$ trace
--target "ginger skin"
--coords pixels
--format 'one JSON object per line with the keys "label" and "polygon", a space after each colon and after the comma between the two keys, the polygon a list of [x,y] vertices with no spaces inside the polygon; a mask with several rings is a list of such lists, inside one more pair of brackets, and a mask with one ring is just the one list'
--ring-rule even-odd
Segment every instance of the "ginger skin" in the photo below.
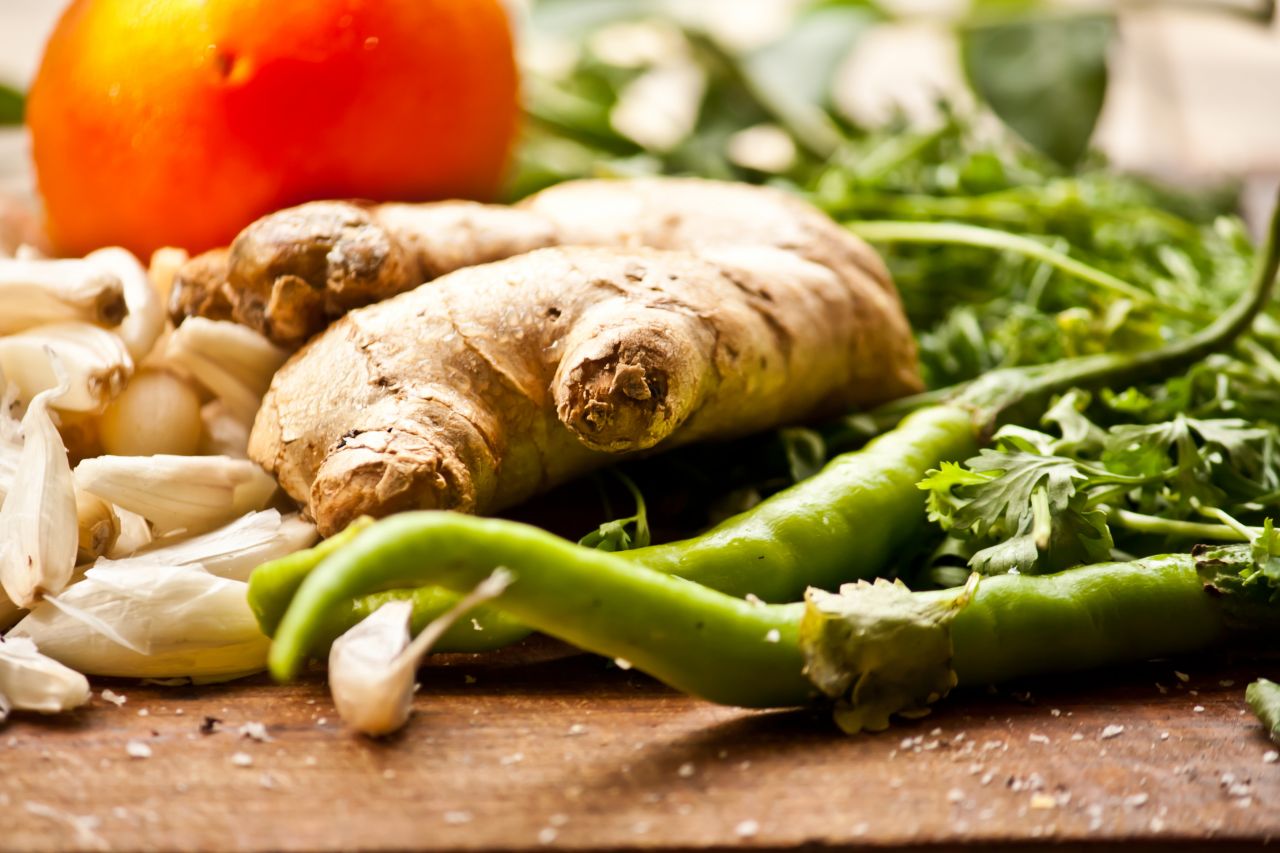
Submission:
{"label": "ginger skin", "polygon": [[920,390],[914,342],[888,271],[871,248],[817,210],[777,190],[693,179],[574,182],[551,188],[510,209],[464,202],[364,207],[340,202],[314,203],[268,216],[243,232],[230,249],[222,278],[216,262],[180,280],[171,306],[218,305],[202,293],[224,295],[234,318],[290,346],[312,338],[277,374],[254,424],[249,451],[310,513],[326,536],[358,517],[428,507],[490,514],[625,455],[700,440],[736,436],[877,403]]}

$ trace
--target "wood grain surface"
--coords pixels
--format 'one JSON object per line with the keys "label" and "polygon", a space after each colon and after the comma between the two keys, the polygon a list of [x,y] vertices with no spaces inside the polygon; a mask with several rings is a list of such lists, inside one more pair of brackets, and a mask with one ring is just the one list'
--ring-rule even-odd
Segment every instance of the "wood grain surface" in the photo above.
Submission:
{"label": "wood grain surface", "polygon": [[[1280,763],[1242,700],[1246,680],[1277,668],[1207,658],[1153,663],[1092,675],[1036,680],[994,691],[961,691],[929,716],[879,735],[846,737],[815,712],[764,713],[722,708],[680,696],[641,675],[589,656],[559,657],[548,640],[488,662],[454,655],[423,670],[415,714],[406,730],[386,741],[369,740],[343,730],[319,676],[286,688],[260,678],[228,685],[170,688],[99,682],[127,700],[117,706],[96,693],[92,705],[63,719],[15,718],[0,733],[0,848],[11,851],[139,849],[216,850],[705,848],[870,845],[880,849],[1021,846],[1048,839],[1098,848],[1257,844],[1280,832]],[[262,723],[268,741],[240,733],[245,723]]]}

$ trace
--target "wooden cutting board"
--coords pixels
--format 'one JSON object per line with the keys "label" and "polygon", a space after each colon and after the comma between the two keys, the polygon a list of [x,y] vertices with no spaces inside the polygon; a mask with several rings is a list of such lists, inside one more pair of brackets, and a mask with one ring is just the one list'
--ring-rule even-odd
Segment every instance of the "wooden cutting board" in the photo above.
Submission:
{"label": "wooden cutting board", "polygon": [[[96,693],[92,705],[63,719],[16,718],[0,731],[0,848],[10,851],[139,849],[220,850],[696,848],[871,845],[883,849],[1020,846],[1047,839],[1129,849],[1179,842],[1262,843],[1280,831],[1280,762],[1242,701],[1245,681],[1275,668],[1202,659],[1152,663],[1093,675],[1034,680],[995,691],[961,691],[927,717],[878,735],[845,737],[817,712],[761,713],[722,708],[680,696],[643,676],[590,656],[556,657],[558,646],[542,640],[493,661],[454,656],[423,670],[415,715],[403,733],[380,742],[343,730],[320,677],[286,688],[262,679],[202,688],[106,683],[119,706]],[[264,725],[266,740],[239,731],[251,722]]]}

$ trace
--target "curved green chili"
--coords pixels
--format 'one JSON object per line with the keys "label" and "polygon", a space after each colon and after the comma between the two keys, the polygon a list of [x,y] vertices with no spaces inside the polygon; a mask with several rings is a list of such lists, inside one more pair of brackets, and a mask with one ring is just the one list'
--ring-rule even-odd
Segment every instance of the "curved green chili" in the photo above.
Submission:
{"label": "curved green chili", "polygon": [[[676,688],[716,702],[751,707],[785,707],[812,703],[822,697],[805,674],[806,650],[801,628],[807,605],[756,605],[623,560],[616,554],[583,549],[536,528],[513,522],[428,511],[401,514],[378,523],[326,560],[304,582],[284,618],[271,649],[270,666],[276,678],[290,679],[321,638],[325,615],[335,604],[387,587],[430,584],[461,592],[475,586],[500,564],[515,578],[493,605],[541,631],[596,653],[625,660]],[[1043,576],[1004,575],[985,579],[949,625],[954,671],[960,684],[988,683],[1043,672],[1085,668],[1201,649],[1227,636],[1220,597],[1207,594],[1191,556],[1168,556],[1123,563],[1099,564]],[[954,591],[904,593],[902,597],[924,605],[956,596]],[[865,638],[878,634],[859,612]],[[894,650],[900,665],[905,654],[909,670],[911,648]]]}

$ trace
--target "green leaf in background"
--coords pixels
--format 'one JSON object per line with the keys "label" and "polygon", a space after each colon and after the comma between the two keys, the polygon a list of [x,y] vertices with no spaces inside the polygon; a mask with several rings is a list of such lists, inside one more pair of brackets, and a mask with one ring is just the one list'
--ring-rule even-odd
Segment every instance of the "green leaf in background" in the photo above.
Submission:
{"label": "green leaf in background", "polygon": [[832,87],[840,64],[850,53],[856,41],[874,25],[884,20],[883,14],[868,3],[851,0],[847,2],[831,2],[816,4],[799,13],[789,31],[779,39],[758,49],[744,58],[744,67],[756,90],[776,108],[790,115],[806,112],[815,113],[829,103]]}
{"label": "green leaf in background", "polygon": [[20,92],[13,88],[0,84],[0,126],[21,124],[24,117],[25,98]]}
{"label": "green leaf in background", "polygon": [[1115,28],[1110,16],[1084,16],[1065,18],[1040,18],[970,25],[960,33],[963,67],[973,89],[1001,120],[1034,147],[1065,167],[1074,166],[1086,151],[1103,105],[1108,79],[1106,56]]}

